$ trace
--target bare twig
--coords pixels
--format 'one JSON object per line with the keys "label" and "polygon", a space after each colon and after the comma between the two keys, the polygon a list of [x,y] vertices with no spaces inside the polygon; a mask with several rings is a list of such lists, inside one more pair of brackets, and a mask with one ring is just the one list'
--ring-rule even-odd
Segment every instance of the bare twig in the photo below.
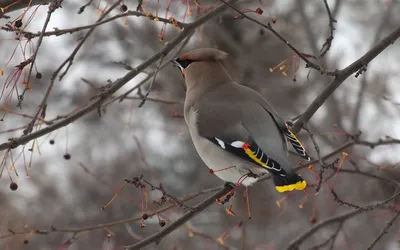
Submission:
{"label": "bare twig", "polygon": [[348,219],[353,217],[363,212],[359,210],[355,210],[353,211],[347,212],[321,221],[316,224],[308,230],[298,236],[293,240],[292,240],[287,248],[289,250],[297,250],[302,243],[307,239],[310,237],[320,229],[324,227],[333,223],[342,223]]}
{"label": "bare twig", "polygon": [[[154,75],[156,71],[155,71],[148,74],[145,79],[144,79],[139,83],[135,86],[130,89],[126,92],[117,97],[113,98],[102,105],[102,106],[106,106],[115,101],[119,99],[119,102],[121,102],[125,99],[130,99],[126,97],[135,90],[138,89],[154,76]],[[182,51],[189,41],[194,32],[192,31],[193,32],[184,39],[184,40],[175,52],[173,57],[174,57]],[[166,66],[171,64],[168,62],[166,62],[160,66],[159,69],[160,70],[161,70]],[[149,100],[152,99],[147,97],[148,101]]]}
{"label": "bare twig", "polygon": [[[366,89],[368,83],[367,78],[368,74],[364,73],[361,79],[360,87],[358,93],[357,97],[357,101],[352,122],[352,128],[351,132],[356,133],[359,127],[360,119],[361,112],[364,101],[364,97]],[[372,45],[376,44],[379,40],[382,34],[385,29],[384,28],[390,19],[391,14],[396,1],[391,0],[388,4],[387,10],[383,13],[383,15],[381,19],[382,20],[375,33],[375,35],[372,41]]]}
{"label": "bare twig", "polygon": [[389,229],[390,229],[395,221],[396,221],[400,214],[400,210],[397,210],[396,214],[394,216],[386,225],[379,235],[378,235],[367,249],[368,250],[374,249],[373,248],[385,234],[387,234]]}
{"label": "bare twig", "polygon": [[[400,144],[400,140],[399,139],[395,139],[389,138],[391,139],[383,140],[381,139],[375,142],[366,141],[360,140],[347,142],[341,146],[334,150],[328,154],[320,158],[324,161],[332,157],[346,149],[353,146],[359,145],[363,146],[367,146],[371,148],[379,147],[380,146],[389,145]],[[393,181],[386,179],[382,179],[382,177],[380,177],[370,174],[358,171],[341,169],[341,171],[346,171],[364,175],[371,177],[375,177],[381,180],[384,180],[390,182],[395,186],[397,187],[397,183],[394,183]],[[295,170],[297,171],[319,162],[319,160],[317,159],[296,167]],[[268,179],[271,178],[271,175],[265,175],[257,180],[260,182]]]}
{"label": "bare twig", "polygon": [[[166,196],[172,200],[173,202],[181,207],[183,207],[190,210],[191,211],[195,211],[195,208],[192,207],[186,204],[182,201],[174,196],[166,192],[161,183],[160,184],[159,186],[156,186],[151,183],[143,178],[140,178],[140,181],[142,181],[151,187],[151,189],[154,189],[159,191],[165,196]],[[124,180],[130,182],[130,180],[126,179]]]}
{"label": "bare twig", "polygon": [[[59,71],[60,73],[62,69],[67,64],[66,68],[63,73],[60,74],[59,79],[61,80],[67,73],[69,69],[72,65],[75,57],[78,52],[83,45],[91,34],[93,33],[97,26],[94,26],[90,28],[90,29],[80,41],[74,50],[71,54],[60,66],[56,71],[58,76]],[[123,0],[118,0],[106,10],[96,22],[100,22],[118,6],[122,1]]]}
{"label": "bare twig", "polygon": [[311,140],[314,145],[315,150],[317,154],[318,160],[319,163],[321,168],[320,171],[319,176],[319,180],[316,190],[317,194],[318,193],[321,187],[323,179],[323,174],[325,170],[325,165],[323,162],[322,157],[321,159],[320,149],[314,137],[314,134],[311,133],[307,125],[308,124],[304,124],[303,129],[305,129],[309,135],[309,136]]}
{"label": "bare twig", "polygon": [[80,7],[77,13],[80,14],[82,14],[84,11],[86,7],[90,6],[90,5],[93,1],[94,0],[89,0],[87,3]]}
{"label": "bare twig", "polygon": [[2,9],[0,12],[0,16],[1,18],[4,13],[9,13],[17,10],[25,8],[30,7],[41,4],[41,5],[45,5],[51,2],[53,0],[22,0],[18,1],[12,0],[0,0],[0,6]]}
{"label": "bare twig", "polygon": [[139,105],[137,106],[140,108],[145,104],[146,100],[150,93],[156,79],[157,75],[159,71],[164,58],[165,58],[166,54],[165,54],[163,55],[162,55],[156,68],[151,82],[149,87],[146,93],[143,97]]}
{"label": "bare twig", "polygon": [[125,246],[125,249],[137,250],[147,246],[153,243],[159,243],[162,239],[164,237],[172,232],[181,226],[189,220],[208,207],[215,202],[216,199],[228,193],[234,188],[229,185],[226,186],[216,193],[200,203],[194,207],[196,211],[189,211],[177,220],[171,224],[167,226],[159,232],[151,236],[144,239],[133,245]]}
{"label": "bare twig", "polygon": [[[9,139],[9,142],[0,144],[0,151],[11,148],[15,148],[32,140],[38,138],[62,127],[65,126],[98,108],[103,102],[105,97],[111,96],[113,94],[128,82],[159,59],[162,55],[167,54],[172,50],[198,27],[212,18],[220,14],[226,9],[226,5],[220,5],[211,11],[197,19],[197,20],[191,23],[177,36],[172,40],[161,50],[133,70],[128,72],[126,75],[112,83],[110,87],[104,91],[103,96],[104,98],[100,98],[92,101],[84,107],[66,116],[66,118],[45,128],[41,129],[29,134],[24,135],[18,138]],[[229,2],[234,2],[237,0],[232,0]]]}
{"label": "bare twig", "polygon": [[[40,105],[39,106],[38,110],[35,115],[28,127],[23,131],[24,135],[27,135],[32,132],[32,129],[36,121],[36,120],[44,106],[47,104],[47,100],[50,95],[51,92],[55,83],[55,80],[58,75],[67,63],[69,62],[67,68],[64,73],[60,76],[60,81],[63,75],[65,75],[69,68],[72,64],[72,62],[76,54],[87,39],[93,32],[95,30],[96,26],[90,29],[82,39],[78,45],[72,53],[56,70],[53,74],[50,81],[51,81],[48,87]],[[118,0],[112,5],[109,8],[99,19],[98,21],[100,21],[104,19],[113,9],[117,7],[122,0]]]}
{"label": "bare twig", "polygon": [[317,40],[313,30],[312,27],[311,23],[305,12],[305,5],[310,1],[301,0],[297,0],[296,3],[296,9],[300,14],[302,20],[301,23],[305,31],[306,36],[310,45],[311,49],[312,52],[315,57],[318,57],[318,48],[316,40]]}
{"label": "bare twig", "polygon": [[[21,34],[30,39],[43,35],[43,37],[58,36],[66,34],[70,34],[102,25],[123,17],[133,16],[140,17],[145,17],[151,20],[155,20],[159,22],[176,25],[177,27],[181,29],[187,26],[187,23],[180,22],[176,20],[172,21],[172,20],[160,17],[152,16],[148,16],[148,14],[136,11],[128,11],[125,13],[119,14],[93,24],[76,27],[72,28],[62,29],[56,29],[53,31],[43,32],[45,33],[39,32],[35,33],[26,31],[17,31]],[[12,31],[6,27],[2,28],[8,31]]]}
{"label": "bare twig", "polygon": [[335,201],[339,203],[340,205],[349,207],[357,209],[359,211],[365,212],[370,211],[383,206],[387,204],[397,198],[400,197],[400,192],[397,193],[393,195],[387,199],[378,203],[366,206],[361,206],[344,201],[340,199],[336,192],[332,189],[331,188],[331,193],[333,196]]}
{"label": "bare twig", "polygon": [[330,49],[334,38],[333,34],[335,29],[334,25],[337,21],[333,16],[331,12],[330,8],[327,2],[327,0],[323,0],[325,8],[327,12],[329,20],[329,35],[325,42],[322,46],[319,57],[322,58]]}
{"label": "bare twig", "polygon": [[[80,228],[60,228],[52,226],[50,230],[43,230],[25,231],[27,230],[20,231],[16,231],[9,229],[10,234],[0,235],[0,239],[8,238],[17,235],[24,235],[32,233],[34,234],[47,235],[51,233],[76,233],[87,232],[103,228],[115,226],[132,222],[141,221],[143,216],[139,216],[116,221],[88,226]],[[186,201],[191,200],[201,195],[217,191],[225,188],[220,186],[213,188],[205,189],[195,193],[186,195],[180,199]],[[146,212],[149,217],[151,217],[169,210],[177,206],[176,204],[172,204],[172,205],[162,208],[152,212]]]}
{"label": "bare twig", "polygon": [[331,246],[333,246],[338,234],[339,234],[340,230],[341,230],[344,223],[345,222],[340,222],[339,225],[333,234],[327,239],[323,242],[317,245],[310,248],[309,250],[317,250],[321,248],[322,248],[327,245],[332,241]]}
{"label": "bare twig", "polygon": [[189,232],[190,237],[194,236],[198,236],[208,240],[215,243],[217,246],[226,250],[228,250],[231,248],[223,244],[223,242],[217,241],[219,240],[214,237],[212,237],[212,236],[205,233],[201,232],[189,227],[190,226],[186,226],[186,227]]}
{"label": "bare twig", "polygon": [[[31,60],[29,72],[27,78],[29,82],[31,77],[32,72],[38,52],[42,42],[44,36],[43,35],[46,30],[52,14],[53,14],[55,10],[61,7],[62,0],[52,0],[50,3],[48,10],[47,15],[42,28],[41,33],[37,42],[36,48],[33,55],[31,56]],[[24,98],[24,96],[26,92],[29,88],[29,84],[26,84],[26,85],[22,93],[18,98],[18,102],[17,106],[21,108],[22,108],[22,102]],[[36,119],[37,118],[39,114],[37,114],[34,119]]]}
{"label": "bare twig", "polygon": [[247,19],[259,25],[272,32],[277,38],[283,42],[293,51],[305,62],[306,62],[306,67],[312,68],[323,74],[334,76],[338,72],[327,70],[309,60],[305,54],[299,51],[288,41],[279,34],[276,30],[272,28],[272,26],[269,22],[266,24],[264,24],[253,18],[245,14],[231,4],[224,0],[219,0],[228,6],[242,16],[242,17]]}

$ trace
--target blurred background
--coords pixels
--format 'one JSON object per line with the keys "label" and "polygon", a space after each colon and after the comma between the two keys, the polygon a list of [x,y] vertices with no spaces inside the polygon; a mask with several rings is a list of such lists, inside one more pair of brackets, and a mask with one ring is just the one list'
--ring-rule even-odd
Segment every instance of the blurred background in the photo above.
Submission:
{"label": "blurred background", "polygon": [[[94,112],[67,126],[11,151],[0,152],[5,167],[0,182],[0,237],[11,233],[28,232],[0,238],[0,249],[121,249],[160,230],[160,220],[171,223],[185,213],[185,208],[173,208],[144,220],[144,228],[140,219],[105,227],[100,224],[141,217],[145,206],[148,214],[167,206],[153,203],[161,198],[161,192],[128,185],[110,205],[102,209],[125,183],[124,179],[139,176],[157,186],[161,183],[168,194],[181,198],[205,190],[222,186],[223,182],[209,172],[195,151],[182,116],[184,97],[183,79],[180,71],[167,64],[158,73],[147,102],[139,109],[140,95],[149,89],[149,80],[122,102],[117,101],[102,107],[102,117]],[[249,221],[243,188],[239,189],[232,208],[236,215],[228,215],[225,210],[228,206],[213,205],[183,226],[163,239],[159,245],[151,245],[145,249],[286,249],[291,241],[320,221],[351,210],[335,201],[328,188],[333,187],[341,199],[360,205],[381,201],[393,195],[396,189],[384,181],[363,175],[340,172],[322,186],[319,195],[314,196],[316,187],[286,195],[276,192],[270,179],[249,188],[251,217]],[[305,64],[283,43],[266,30],[228,10],[199,28],[180,53],[203,47],[214,47],[228,52],[232,57],[230,72],[236,81],[259,91],[285,119],[289,120],[301,114],[333,78],[305,68]],[[66,76],[56,83],[48,102],[46,119],[50,120],[83,107],[107,84],[108,80],[114,81],[127,73],[127,66],[136,67],[164,47],[159,38],[160,32],[166,41],[172,40],[180,31],[175,27],[141,17],[128,16],[99,26],[80,50]],[[361,139],[375,142],[386,136],[400,139],[400,127],[399,42],[396,42],[369,64],[367,71],[357,78],[350,76],[309,121],[309,128],[314,134],[323,156],[349,141],[350,135],[360,134]],[[0,64],[2,68],[11,60],[0,79],[2,85],[1,114],[7,113],[0,124],[1,142],[22,135],[22,130],[13,130],[27,124],[36,111],[41,102],[53,72],[69,56],[87,30],[59,36],[45,37],[36,61],[37,71],[43,75],[41,79],[31,78],[31,92],[26,92],[21,109],[15,107],[18,101],[15,89],[5,88],[17,65],[30,56],[22,52],[26,41],[15,41],[15,33],[0,30]],[[400,24],[400,5],[398,1],[328,0],[329,7],[336,21],[332,46],[325,56],[316,62],[329,70],[342,69],[357,59]],[[317,56],[329,35],[329,19],[323,1],[311,0],[245,0],[236,5],[241,11],[263,9],[262,16],[250,11],[249,15],[264,23],[276,21],[272,26],[300,51]],[[341,223],[334,223],[320,229],[303,243],[300,249],[366,249],[393,215],[390,208],[357,215]],[[344,149],[349,155],[344,161],[342,169],[359,170],[399,182],[400,146],[383,146],[372,149],[363,145]],[[219,4],[218,0],[143,0],[143,10],[162,17],[174,16],[178,21],[190,22]],[[86,1],[67,1],[52,15],[48,30],[69,28],[93,24],[99,17],[99,10],[115,2],[95,0],[80,14],[76,13]],[[26,31],[37,32],[42,29],[48,6],[30,9],[23,18]],[[400,233],[397,223],[374,249],[399,249]],[[115,96],[122,94],[149,78],[156,68],[155,63],[123,87]],[[316,157],[314,146],[305,131],[298,134],[311,156]],[[317,182],[316,174],[308,168],[299,171],[312,185]],[[17,18],[24,10],[8,13],[10,19],[0,18],[3,27]],[[213,193],[207,192],[186,202],[193,206]],[[320,248],[316,248],[339,229],[336,238]],[[328,164],[342,158],[342,150],[327,160]],[[136,10],[137,1],[124,1],[129,10]],[[11,192],[7,168],[18,189]],[[36,234],[34,230],[49,230],[48,234]],[[24,87],[20,78],[16,85],[21,91]],[[121,14],[117,7],[109,16]],[[292,157],[294,166],[301,159]],[[335,171],[327,170],[325,176],[331,175]],[[314,164],[314,171],[319,172],[319,166]],[[53,227],[64,232],[51,232]],[[74,234],[74,228],[81,232]]]}

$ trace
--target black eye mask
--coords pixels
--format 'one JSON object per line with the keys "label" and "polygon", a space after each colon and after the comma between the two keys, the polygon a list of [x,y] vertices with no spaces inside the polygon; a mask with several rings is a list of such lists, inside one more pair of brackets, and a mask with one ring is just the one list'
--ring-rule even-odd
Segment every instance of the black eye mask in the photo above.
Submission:
{"label": "black eye mask", "polygon": [[177,66],[182,70],[186,68],[193,62],[194,62],[194,60],[186,59],[187,60],[182,60],[178,58],[177,58],[173,60],[173,63]]}

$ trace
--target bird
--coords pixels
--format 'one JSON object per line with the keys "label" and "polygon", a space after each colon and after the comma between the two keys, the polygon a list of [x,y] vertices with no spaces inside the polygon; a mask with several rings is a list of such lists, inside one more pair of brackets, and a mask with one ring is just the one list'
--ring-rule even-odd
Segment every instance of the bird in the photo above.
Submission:
{"label": "bird", "polygon": [[228,59],[228,53],[217,49],[209,48],[200,48],[189,52],[170,61],[178,67],[184,78],[186,93],[184,105],[184,118],[195,148],[201,159],[208,167],[210,172],[231,185],[251,186],[262,176],[268,173],[272,175],[276,190],[281,193],[296,190],[305,190],[307,183],[291,166],[288,156],[288,141],[292,146],[297,154],[307,160],[311,160],[302,144],[284,121],[267,101],[257,92],[253,89],[235,82],[225,68],[222,62]]}

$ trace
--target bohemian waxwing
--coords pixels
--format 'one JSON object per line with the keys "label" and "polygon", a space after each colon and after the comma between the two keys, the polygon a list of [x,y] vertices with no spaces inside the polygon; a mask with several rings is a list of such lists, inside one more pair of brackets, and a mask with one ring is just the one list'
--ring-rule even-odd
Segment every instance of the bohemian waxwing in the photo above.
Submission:
{"label": "bohemian waxwing", "polygon": [[186,97],[184,105],[184,117],[196,150],[205,164],[209,167],[210,171],[226,182],[248,186],[256,182],[258,178],[268,172],[272,174],[277,191],[282,192],[295,190],[302,190],[306,187],[306,183],[290,166],[286,141],[287,139],[299,155],[308,160],[310,159],[301,143],[289,129],[283,120],[263,97],[255,91],[247,87],[234,82],[221,63],[229,54],[216,49],[204,48],[192,51],[171,61],[179,67],[184,77],[186,88]]}

